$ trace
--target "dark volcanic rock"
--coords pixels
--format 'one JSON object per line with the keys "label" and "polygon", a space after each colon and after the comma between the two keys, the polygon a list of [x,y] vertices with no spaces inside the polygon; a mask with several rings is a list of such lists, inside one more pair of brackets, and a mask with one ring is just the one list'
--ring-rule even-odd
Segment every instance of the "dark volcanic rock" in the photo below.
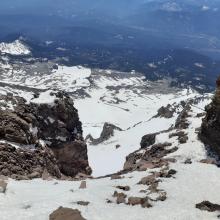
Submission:
{"label": "dark volcanic rock", "polygon": [[201,128],[201,132],[199,134],[200,139],[207,145],[209,146],[211,150],[218,154],[220,157],[220,86],[219,81],[220,83],[220,77],[217,81],[217,87],[216,92],[213,99],[212,103],[206,107],[206,112],[207,112],[206,116],[203,120]]}
{"label": "dark volcanic rock", "polygon": [[166,107],[162,106],[159,110],[158,108],[158,114],[154,117],[161,117],[168,118],[172,118],[175,112],[175,108],[174,110],[170,104],[169,103]]}
{"label": "dark volcanic rock", "polygon": [[[41,104],[29,103],[28,105],[24,99],[16,96],[0,96],[0,139],[18,144],[19,144],[21,148],[29,148],[35,149],[32,153],[32,158],[39,148],[43,148],[46,149],[46,146],[52,150],[55,156],[57,164],[60,170],[64,175],[74,177],[78,173],[91,174],[91,170],[88,164],[87,147],[82,136],[82,126],[78,116],[77,109],[74,108],[72,99],[67,94],[60,92],[51,94],[54,98],[54,102],[47,104]],[[0,168],[1,172],[7,173],[5,169]],[[0,158],[0,162],[4,162],[4,158]],[[13,164],[10,160],[8,166]],[[21,150],[15,150],[15,152],[19,151]],[[35,175],[31,176],[35,178]]]}
{"label": "dark volcanic rock", "polygon": [[117,188],[124,191],[129,191],[130,189],[130,187],[128,186],[116,186],[116,188]]}
{"label": "dark volcanic rock", "polygon": [[77,201],[77,205],[86,206],[88,206],[90,203],[91,202],[85,201]]}
{"label": "dark volcanic rock", "polygon": [[198,208],[198,209],[211,212],[220,211],[220,205],[211,203],[212,202],[207,201],[203,201],[203,202],[196,204],[196,208]]}
{"label": "dark volcanic rock", "polygon": [[103,127],[103,129],[99,138],[95,139],[90,135],[89,134],[86,138],[86,140],[90,140],[91,141],[91,145],[97,145],[109,139],[113,136],[114,136],[114,132],[115,130],[122,131],[122,129],[112,124],[106,122]]}
{"label": "dark volcanic rock", "polygon": [[189,116],[189,112],[191,109],[191,105],[193,101],[194,100],[191,100],[187,103],[186,104],[181,112],[178,117],[175,124],[175,128],[178,129],[187,129],[189,127],[189,123],[187,119]]}
{"label": "dark volcanic rock", "polygon": [[68,176],[74,176],[79,173],[91,174],[91,169],[88,165],[87,151],[87,147],[85,143],[84,142],[79,140],[80,141],[76,141],[67,143],[63,143],[61,146],[52,148],[53,151],[56,158],[61,172]]}
{"label": "dark volcanic rock", "polygon": [[156,137],[157,133],[152,133],[154,134],[148,134],[142,137],[141,144],[140,142],[141,148],[145,148],[150,146],[154,144],[156,140]]}
{"label": "dark volcanic rock", "polygon": [[51,214],[50,213],[49,220],[85,220],[87,219],[83,218],[79,210],[75,209],[60,207],[56,210]]}
{"label": "dark volcanic rock", "polygon": [[38,148],[34,150],[18,148],[18,149],[8,144],[0,144],[0,174],[19,180],[23,179],[27,179],[40,178],[45,170],[53,177],[60,178],[61,174],[59,169],[57,165],[57,162],[52,151],[46,147]]}

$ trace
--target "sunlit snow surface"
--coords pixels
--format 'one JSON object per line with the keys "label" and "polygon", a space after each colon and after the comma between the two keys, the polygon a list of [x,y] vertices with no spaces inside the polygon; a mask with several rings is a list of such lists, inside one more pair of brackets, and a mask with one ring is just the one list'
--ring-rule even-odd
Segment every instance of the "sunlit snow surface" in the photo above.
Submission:
{"label": "sunlit snow surface", "polygon": [[[80,119],[81,119],[83,123],[85,136],[90,133],[95,137],[99,137],[104,122],[112,123],[126,130],[124,131],[115,131],[115,136],[103,143],[96,146],[89,145],[88,149],[90,164],[92,167],[94,176],[98,176],[116,172],[122,169],[125,161],[125,157],[129,154],[140,148],[140,142],[142,137],[146,134],[166,130],[174,124],[177,116],[170,119],[160,118],[151,118],[157,114],[157,110],[162,106],[170,103],[179,102],[195,95],[193,93],[186,96],[185,91],[175,94],[165,94],[167,95],[158,94],[157,96],[153,95],[148,95],[149,100],[145,97],[139,97],[133,94],[134,98],[128,93],[123,94],[125,99],[127,99],[126,103],[120,104],[121,109],[117,107],[106,105],[100,102],[98,98],[97,91],[95,91],[94,99],[88,99],[76,101],[76,106],[79,110]],[[118,143],[121,147],[118,149],[114,148]],[[124,111],[123,109],[129,109],[129,111]],[[102,95],[102,91],[100,91],[100,96]]]}

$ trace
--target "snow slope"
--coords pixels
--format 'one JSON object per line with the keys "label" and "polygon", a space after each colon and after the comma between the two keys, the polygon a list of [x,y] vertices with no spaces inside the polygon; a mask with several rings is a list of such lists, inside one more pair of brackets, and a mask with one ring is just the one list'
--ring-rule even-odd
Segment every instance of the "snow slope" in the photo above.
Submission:
{"label": "snow slope", "polygon": [[[175,94],[155,94],[143,95],[143,97],[131,93],[123,94],[124,99],[127,99],[126,102],[119,105],[106,105],[98,100],[104,94],[101,90],[99,96],[97,94],[97,89],[94,95],[91,93],[92,98],[88,98],[81,100],[76,100],[75,104],[79,111],[80,118],[83,123],[84,137],[90,132],[95,138],[100,135],[104,122],[112,123],[125,130],[123,131],[115,131],[115,135],[107,141],[96,146],[90,145],[88,142],[88,152],[90,164],[93,170],[93,176],[100,176],[116,172],[122,169],[127,155],[139,149],[141,138],[148,133],[153,133],[169,129],[175,122],[177,115],[170,119],[160,118],[152,118],[157,114],[157,110],[162,106],[167,106],[167,104],[172,104],[176,102],[178,103],[184,100],[197,96],[198,94],[192,91],[188,93],[184,90]],[[116,145],[122,146],[116,150]],[[124,111],[124,109],[129,109],[129,111]],[[101,165],[105,163],[105,167]]]}
{"label": "snow slope", "polygon": [[[189,118],[190,126],[185,131],[190,139],[184,144],[180,144],[176,137],[169,138],[169,134],[176,130],[164,132],[156,136],[156,143],[170,142],[173,147],[178,147],[177,151],[166,156],[177,160],[168,167],[177,171],[175,178],[162,178],[158,188],[167,193],[167,200],[157,202],[151,201],[153,207],[149,209],[123,204],[117,205],[112,197],[117,185],[130,186],[131,190],[125,193],[129,196],[149,197],[154,199],[158,193],[151,193],[146,185],[137,185],[141,178],[161,169],[160,168],[139,172],[132,172],[124,175],[123,179],[113,180],[105,178],[87,180],[87,189],[79,190],[80,181],[45,181],[41,180],[21,181],[8,180],[8,186],[5,194],[0,194],[0,206],[1,220],[47,220],[50,213],[61,206],[79,209],[87,220],[111,220],[115,219],[122,220],[143,220],[147,219],[154,220],[209,220],[216,219],[218,214],[197,210],[194,204],[207,200],[220,205],[220,170],[214,165],[201,163],[200,160],[208,157],[205,147],[198,139],[196,129],[200,127],[202,119],[196,115],[204,112],[204,108],[211,100],[211,94],[201,95],[190,89],[181,90],[169,87],[169,80],[153,82],[146,81],[142,74],[132,73],[121,73],[114,71],[92,70],[80,67],[67,67],[63,66],[44,68],[40,64],[40,69],[45,71],[39,71],[39,66],[31,73],[24,69],[16,68],[9,63],[3,62],[1,66],[4,70],[0,82],[5,84],[0,89],[0,94],[11,93],[22,96],[29,102],[43,103],[50,102],[54,98],[50,93],[55,89],[61,89],[68,92],[74,99],[75,105],[79,111],[80,118],[83,123],[84,136],[91,134],[94,138],[98,138],[106,121],[122,128],[122,131],[116,131],[110,139],[100,144],[95,146],[88,142],[89,163],[92,167],[94,176],[101,176],[121,170],[127,155],[139,149],[142,136],[146,134],[166,130],[174,124],[179,114],[175,113],[170,119],[154,117],[160,107],[168,104],[177,105],[182,101],[187,101],[192,98],[201,98],[198,104],[192,105]],[[81,206],[76,204],[77,201],[90,201],[89,206]],[[184,164],[186,159],[191,159],[191,164]],[[39,98],[34,98],[35,92],[39,93]],[[107,203],[105,199],[110,199],[113,203]],[[141,194],[140,190],[148,190]],[[183,110],[180,106],[178,111]],[[121,146],[116,149],[116,145]]]}
{"label": "snow slope", "polygon": [[[110,178],[87,180],[88,189],[82,190],[79,189],[80,182],[56,181],[46,181],[38,180],[17,182],[10,179],[7,192],[4,196],[0,194],[0,205],[1,219],[4,220],[14,219],[19,220],[47,220],[50,213],[58,207],[61,206],[79,209],[87,220],[111,220],[115,219],[122,220],[126,219],[131,220],[157,219],[158,220],[208,220],[216,219],[218,214],[214,212],[210,213],[205,211],[201,211],[195,208],[195,204],[204,200],[208,200],[220,204],[220,199],[219,195],[220,191],[220,174],[219,169],[214,165],[205,164],[198,162],[202,159],[206,158],[206,152],[203,144],[199,141],[195,132],[195,128],[199,127],[202,119],[195,116],[203,111],[202,110],[209,100],[205,100],[192,108],[191,115],[188,119],[190,123],[190,127],[185,130],[189,135],[189,141],[185,144],[178,144],[179,150],[167,157],[177,159],[176,163],[170,164],[171,168],[175,169],[177,173],[174,178],[160,179],[159,188],[167,192],[167,199],[163,202],[152,202],[153,207],[149,209],[145,209],[138,206],[129,206],[125,204],[117,205],[114,201],[113,194],[117,185],[127,185],[131,187],[130,191],[125,193],[129,196],[138,196],[142,197],[145,195],[139,190],[146,190],[146,186],[136,184],[143,177],[148,175],[152,170],[141,172],[135,172],[124,175],[124,179],[114,180],[110,180]],[[174,147],[177,143],[176,138],[168,139],[169,132],[161,134],[157,137],[157,142],[171,141]],[[91,202],[88,206],[80,206],[75,203],[82,200]],[[192,164],[184,164],[184,159],[192,158]],[[111,199],[114,203],[107,204],[105,199]],[[155,195],[149,194],[150,198]]]}
{"label": "snow slope", "polygon": [[[55,98],[50,96],[50,92],[54,89],[63,90],[70,93],[73,96],[75,105],[79,112],[80,119],[83,124],[84,137],[90,134],[95,138],[99,137],[105,122],[111,123],[123,129],[123,131],[116,131],[114,136],[107,141],[96,146],[91,145],[88,141],[88,151],[89,161],[92,168],[94,176],[101,176],[116,172],[122,169],[125,161],[125,157],[139,148],[141,139],[145,134],[157,132],[168,129],[175,122],[177,115],[171,119],[159,118],[152,118],[157,114],[157,110],[162,106],[167,106],[168,104],[179,103],[184,100],[198,96],[198,93],[190,89],[181,90],[169,87],[169,81],[164,80],[155,82],[146,81],[144,75],[132,72],[130,73],[124,73],[108,70],[93,70],[79,66],[73,67],[69,67],[57,65],[57,69],[51,66],[50,72],[44,74],[39,70],[34,71],[30,76],[24,70],[18,69],[14,70],[8,62],[9,67],[5,68],[5,73],[1,77],[1,82],[8,83],[8,85],[17,85],[40,90],[40,98],[34,99],[31,91],[21,94],[30,102],[41,103],[50,102]],[[8,88],[5,90],[12,92],[16,90]],[[122,146],[116,150],[116,145]],[[19,90],[16,94],[20,95]],[[102,166],[104,162],[105,166]]]}

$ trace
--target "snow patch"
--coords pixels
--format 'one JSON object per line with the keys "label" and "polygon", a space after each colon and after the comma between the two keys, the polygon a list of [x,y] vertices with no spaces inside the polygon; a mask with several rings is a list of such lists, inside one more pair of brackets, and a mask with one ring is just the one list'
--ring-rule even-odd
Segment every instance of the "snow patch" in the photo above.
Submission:
{"label": "snow patch", "polygon": [[3,43],[5,42],[0,43],[0,52],[3,53],[14,55],[29,55],[31,53],[30,49],[19,40],[17,40],[11,43]]}

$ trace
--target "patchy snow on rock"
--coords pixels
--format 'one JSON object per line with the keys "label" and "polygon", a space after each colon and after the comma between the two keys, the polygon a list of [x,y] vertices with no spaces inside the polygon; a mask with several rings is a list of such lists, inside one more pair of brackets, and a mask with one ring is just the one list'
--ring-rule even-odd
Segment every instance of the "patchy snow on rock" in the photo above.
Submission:
{"label": "patchy snow on rock", "polygon": [[[122,169],[127,155],[139,149],[142,136],[146,135],[146,134],[158,132],[169,129],[175,122],[177,115],[170,119],[162,118],[154,118],[158,110],[162,106],[167,106],[168,104],[179,103],[181,102],[197,96],[199,94],[192,90],[185,89],[176,93],[170,93],[166,94],[158,93],[151,94],[150,92],[140,93],[130,86],[138,85],[139,89],[144,90],[141,87],[143,82],[137,78],[128,80],[129,89],[123,88],[116,92],[114,90],[110,91],[106,91],[106,83],[108,87],[110,82],[114,84],[114,81],[101,79],[101,85],[98,84],[100,89],[90,90],[90,97],[83,99],[75,99],[75,105],[79,112],[80,119],[83,123],[84,136],[91,134],[93,138],[99,138],[104,123],[108,122],[120,127],[124,131],[115,131],[113,137],[106,141],[96,146],[91,145],[88,141],[88,153],[90,165],[92,167],[94,176],[101,176],[116,172]],[[119,103],[114,103],[114,99],[121,100]],[[120,149],[116,149],[116,145],[120,145]],[[103,96],[108,97],[108,99],[102,99]],[[115,82],[116,88],[118,82]],[[143,84],[146,88],[147,84]],[[161,86],[159,84],[155,86]],[[102,165],[104,162],[105,166]]]}
{"label": "patchy snow on rock", "polygon": [[3,43],[5,42],[0,43],[0,52],[3,53],[9,54],[12,55],[27,55],[31,53],[30,49],[19,40],[17,40],[11,43]]}
{"label": "patchy snow on rock", "polygon": [[16,68],[8,63],[6,62],[4,63],[0,63],[0,67],[2,70],[2,74],[0,77],[0,81],[12,85],[21,85],[27,87],[43,90],[53,89],[58,90],[64,90],[68,92],[73,92],[77,90],[82,88],[89,87],[90,83],[88,79],[91,74],[91,69],[78,66],[73,66],[71,67],[59,65],[54,65],[57,67],[53,70],[53,66],[50,66],[39,64],[40,67],[33,66],[31,69],[22,69]]}
{"label": "patchy snow on rock", "polygon": [[32,103],[41,104],[49,104],[53,105],[56,98],[55,94],[54,96],[53,93],[55,91],[49,90],[46,91],[41,93],[40,94],[38,98],[35,98],[31,100]]}

